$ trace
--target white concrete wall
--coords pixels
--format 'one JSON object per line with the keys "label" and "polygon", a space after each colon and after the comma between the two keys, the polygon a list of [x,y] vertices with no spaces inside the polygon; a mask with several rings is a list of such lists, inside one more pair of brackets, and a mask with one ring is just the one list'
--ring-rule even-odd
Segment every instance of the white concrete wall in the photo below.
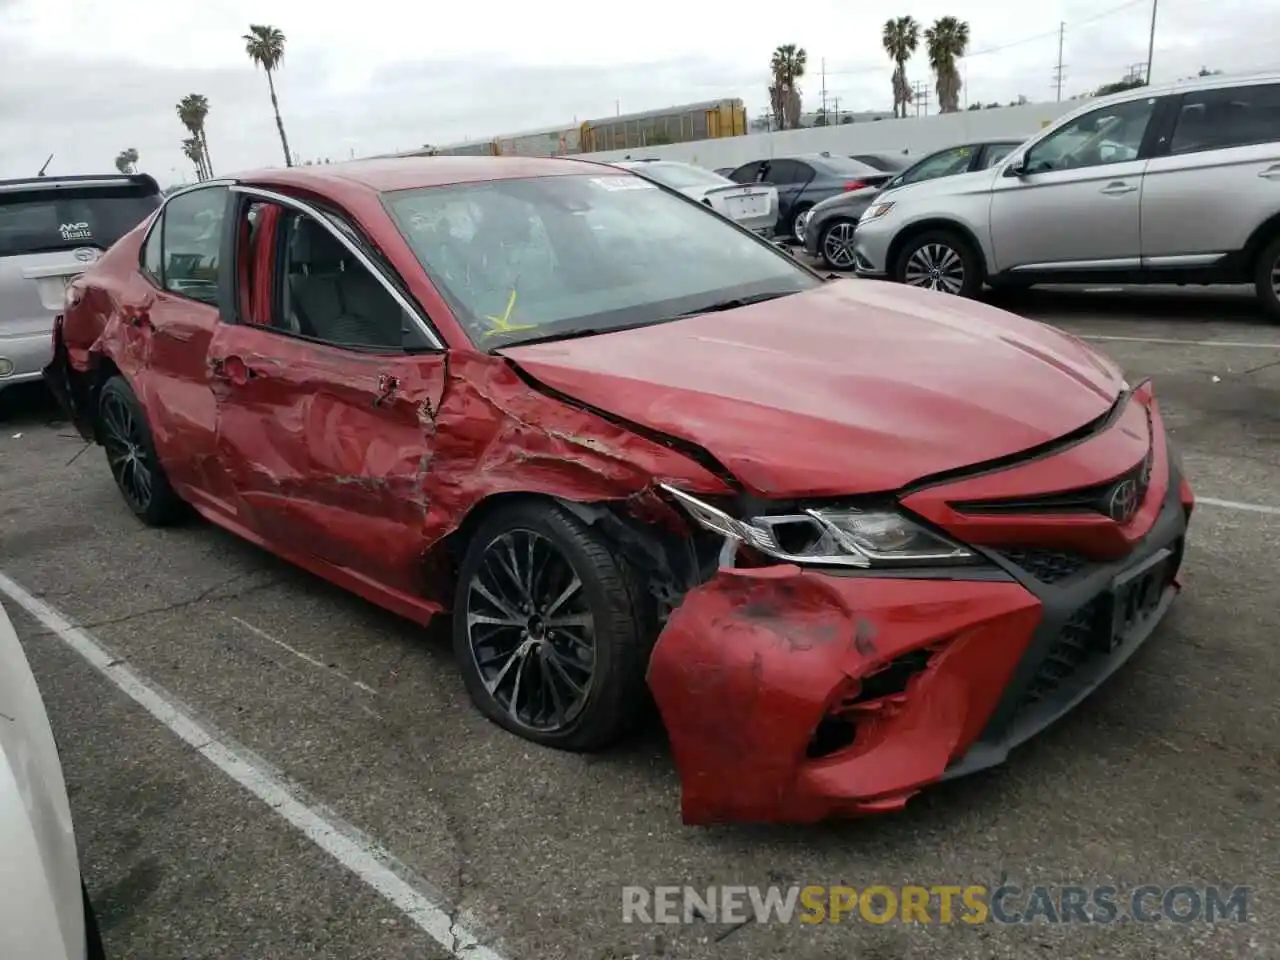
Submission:
{"label": "white concrete wall", "polygon": [[1031,136],[1052,121],[1083,104],[1079,100],[959,112],[954,114],[913,117],[775,132],[654,147],[610,151],[581,155],[585,158],[604,160],[657,157],[695,163],[706,168],[734,167],[755,159],[826,151],[844,155],[863,152],[900,152],[905,149],[914,158],[961,142]]}

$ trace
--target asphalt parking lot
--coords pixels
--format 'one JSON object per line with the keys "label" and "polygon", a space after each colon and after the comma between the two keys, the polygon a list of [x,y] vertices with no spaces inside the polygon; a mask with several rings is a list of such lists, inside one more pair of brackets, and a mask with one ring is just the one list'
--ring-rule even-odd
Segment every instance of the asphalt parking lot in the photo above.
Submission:
{"label": "asphalt parking lot", "polygon": [[[47,605],[36,619],[0,592],[28,651],[59,739],[87,878],[111,958],[486,958],[490,960],[621,960],[636,957],[904,960],[1019,957],[1280,957],[1280,605],[1275,602],[1280,524],[1280,328],[1261,319],[1247,293],[1166,290],[1141,293],[1031,292],[1000,304],[1096,340],[1134,376],[1151,376],[1198,497],[1181,597],[1163,631],[1093,698],[998,769],[924,793],[900,815],[804,828],[686,828],[679,823],[678,782],[661,731],[651,728],[621,749],[590,758],[540,750],[489,725],[469,706],[442,630],[421,631],[200,522],[164,532],[141,528],[119,499],[99,449],[87,450],[34,390],[0,399],[0,582]],[[982,924],[622,924],[622,884],[1022,885],[1248,885],[1248,923]]]}

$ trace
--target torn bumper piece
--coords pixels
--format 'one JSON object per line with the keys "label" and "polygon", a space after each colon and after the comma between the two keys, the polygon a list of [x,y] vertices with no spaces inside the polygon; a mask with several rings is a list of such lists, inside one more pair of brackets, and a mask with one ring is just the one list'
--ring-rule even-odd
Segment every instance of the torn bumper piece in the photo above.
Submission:
{"label": "torn bumper piece", "polygon": [[802,822],[896,810],[927,784],[999,764],[1013,747],[1046,728],[1106,680],[1149,638],[1179,590],[1177,576],[1191,503],[1180,477],[1174,477],[1153,530],[1128,557],[1116,562],[1092,563],[1063,583],[1044,583],[1014,567],[964,579],[900,578],[836,574],[790,566],[723,570],[687,595],[658,639],[650,660],[649,683],[665,722],[681,778],[683,822]]}

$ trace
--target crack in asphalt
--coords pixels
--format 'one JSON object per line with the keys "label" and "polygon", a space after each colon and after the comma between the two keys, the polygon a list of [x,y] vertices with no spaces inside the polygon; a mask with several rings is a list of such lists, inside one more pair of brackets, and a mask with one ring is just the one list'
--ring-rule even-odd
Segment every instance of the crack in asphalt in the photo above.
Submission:
{"label": "crack in asphalt", "polygon": [[[200,592],[196,596],[162,605],[118,616],[86,621],[78,621],[73,625],[82,630],[90,630],[105,626],[116,625],[189,607],[210,600],[221,601],[237,599],[271,588],[280,584],[284,578],[273,578],[265,582],[250,585],[231,593],[218,593],[253,572],[247,571],[225,579]],[[26,636],[32,638],[55,635],[53,631],[45,629],[36,631]],[[40,597],[52,595],[44,594]]]}

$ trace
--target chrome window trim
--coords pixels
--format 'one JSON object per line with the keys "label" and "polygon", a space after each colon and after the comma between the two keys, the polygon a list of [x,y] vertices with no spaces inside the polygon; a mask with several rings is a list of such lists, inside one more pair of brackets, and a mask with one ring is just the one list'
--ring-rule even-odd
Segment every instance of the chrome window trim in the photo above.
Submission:
{"label": "chrome window trim", "polygon": [[230,188],[231,192],[278,204],[305,214],[313,218],[355,257],[358,262],[374,276],[387,292],[412,318],[434,349],[443,350],[447,349],[443,341],[417,306],[413,304],[390,283],[382,270],[345,236],[330,220],[327,214],[305,201],[271,190],[233,182]]}

